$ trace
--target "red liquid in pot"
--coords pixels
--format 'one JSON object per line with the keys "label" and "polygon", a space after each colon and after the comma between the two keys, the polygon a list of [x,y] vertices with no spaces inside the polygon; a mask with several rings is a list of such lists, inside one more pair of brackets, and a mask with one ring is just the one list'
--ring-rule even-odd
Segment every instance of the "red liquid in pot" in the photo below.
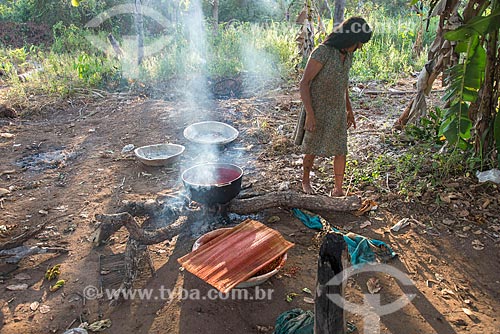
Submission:
{"label": "red liquid in pot", "polygon": [[237,179],[241,176],[240,171],[229,168],[220,167],[216,168],[210,168],[190,171],[189,175],[186,175],[186,181],[193,184],[209,186],[212,185],[229,183]]}
{"label": "red liquid in pot", "polygon": [[232,182],[240,176],[239,172],[235,170],[226,168],[218,168],[214,173],[214,178],[215,178],[214,182],[209,182],[211,183],[220,184]]}

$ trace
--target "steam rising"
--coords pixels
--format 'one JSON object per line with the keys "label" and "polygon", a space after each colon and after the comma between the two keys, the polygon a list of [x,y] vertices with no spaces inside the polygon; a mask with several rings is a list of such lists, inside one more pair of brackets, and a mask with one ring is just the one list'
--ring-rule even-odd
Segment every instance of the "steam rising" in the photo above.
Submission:
{"label": "steam rising", "polygon": [[254,43],[246,41],[242,41],[241,54],[242,59],[246,73],[243,81],[243,85],[245,92],[257,92],[268,86],[272,82],[279,76],[277,69],[272,65],[274,64],[273,57],[264,50],[257,49]]}
{"label": "steam rising", "polygon": [[[163,42],[169,41],[163,50],[155,55],[157,61],[161,64],[161,55],[168,55],[178,52],[182,52],[181,57],[170,57],[176,60],[174,64],[165,62],[165,67],[176,66],[180,75],[175,78],[178,82],[173,88],[176,94],[180,92],[184,103],[179,103],[178,107],[182,116],[182,124],[178,124],[179,134],[182,140],[182,131],[190,124],[206,120],[217,120],[212,117],[215,109],[209,85],[208,63],[214,54],[211,49],[207,40],[208,27],[204,18],[201,0],[192,0],[188,2],[189,9],[179,11],[179,16],[169,18],[174,25],[180,23],[182,27],[170,27],[170,32],[165,34]],[[249,25],[241,28],[241,37],[239,48],[235,48],[234,52],[239,54],[243,69],[242,84],[246,96],[261,92],[279,77],[278,56],[270,50],[264,49],[265,41],[273,38],[264,28],[253,25]],[[229,147],[223,153],[224,147],[212,145],[203,145],[187,142],[186,147],[186,152],[181,172],[197,164],[209,162],[223,162],[234,163],[233,159],[244,154]],[[271,14],[276,10],[276,2],[269,0],[256,0],[262,12]],[[148,0],[148,6],[155,8],[162,8],[165,4],[174,6],[172,1]],[[124,39],[124,46],[125,50],[136,50],[137,45],[135,39]],[[129,72],[133,73],[139,69],[131,65]],[[225,122],[230,120],[216,119]],[[165,91],[165,96],[170,92]]]}
{"label": "steam rising", "polygon": [[191,66],[186,68],[187,76],[187,86],[185,92],[185,98],[194,108],[199,107],[208,100],[207,73],[207,58],[209,55],[209,50],[207,45],[206,32],[206,28],[201,4],[201,0],[195,0],[190,2],[190,8],[186,15],[183,19],[184,27],[187,31],[189,48],[187,49],[186,60]]}

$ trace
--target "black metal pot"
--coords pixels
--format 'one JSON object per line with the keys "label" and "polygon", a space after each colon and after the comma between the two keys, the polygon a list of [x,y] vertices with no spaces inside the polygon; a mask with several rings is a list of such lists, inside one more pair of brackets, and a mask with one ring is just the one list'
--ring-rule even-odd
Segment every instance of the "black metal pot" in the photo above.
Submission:
{"label": "black metal pot", "polygon": [[240,193],[243,173],[242,169],[236,165],[225,163],[205,163],[194,166],[184,171],[181,176],[185,188],[191,200],[207,205],[222,204],[228,203]]}

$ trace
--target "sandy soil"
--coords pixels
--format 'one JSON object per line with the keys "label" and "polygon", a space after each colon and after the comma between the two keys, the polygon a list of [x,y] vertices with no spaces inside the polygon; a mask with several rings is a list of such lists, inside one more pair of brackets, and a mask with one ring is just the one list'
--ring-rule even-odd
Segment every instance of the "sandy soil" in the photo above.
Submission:
{"label": "sandy soil", "polygon": [[[207,158],[236,163],[245,169],[244,185],[259,193],[286,188],[299,190],[301,169],[299,152],[290,142],[299,105],[297,90],[277,90],[259,98],[212,101],[206,110],[196,110],[182,102],[157,100],[120,94],[78,98],[62,103],[47,105],[39,112],[26,112],[17,119],[0,119],[0,133],[12,134],[0,138],[0,187],[9,190],[1,199],[0,224],[5,226],[0,242],[5,242],[42,223],[48,223],[43,231],[25,244],[65,247],[68,254],[46,254],[29,256],[20,261],[17,266],[1,265],[0,296],[0,333],[61,333],[84,322],[110,319],[112,324],[104,333],[272,333],[275,320],[280,313],[293,308],[312,310],[307,289],[314,290],[319,242],[316,232],[305,227],[289,210],[278,208],[257,213],[252,217],[281,232],[286,239],[294,243],[284,270],[260,286],[271,298],[261,298],[255,288],[249,289],[252,300],[203,299],[212,287],[180,268],[176,260],[189,252],[194,241],[206,228],[202,221],[184,234],[149,248],[156,271],[154,278],[146,270],[136,284],[136,288],[153,289],[151,300],[133,299],[112,307],[106,298],[96,299],[82,298],[86,287],[98,285],[105,275],[100,275],[100,259],[123,252],[127,238],[126,230],[119,231],[107,245],[94,248],[91,240],[96,224],[94,214],[117,212],[123,200],[148,200],[165,193],[174,194],[182,189],[180,171]],[[399,255],[389,263],[405,273],[414,281],[414,287],[407,289],[389,275],[364,273],[348,279],[347,299],[361,304],[367,289],[366,281],[375,275],[380,281],[382,303],[390,303],[407,291],[417,295],[412,302],[397,312],[381,317],[381,333],[500,333],[500,292],[499,234],[500,198],[497,185],[478,184],[473,176],[446,181],[440,190],[409,198],[398,195],[388,181],[388,191],[381,193],[369,186],[359,189],[351,186],[350,191],[363,199],[370,198],[378,202],[378,209],[359,217],[346,213],[321,213],[331,224],[387,242]],[[350,135],[351,159],[361,159],[398,148],[388,146],[386,139],[391,133],[390,127],[411,95],[355,95],[353,99],[359,128]],[[202,152],[183,138],[182,130],[192,122],[210,119],[227,122],[241,131],[238,139],[219,152]],[[132,153],[120,153],[125,144],[142,145],[170,142],[186,145],[186,151],[175,165],[161,168],[146,167],[136,160]],[[319,193],[326,194],[331,187],[331,165],[329,159],[319,159],[313,184]],[[46,268],[61,263],[60,278],[66,281],[64,287],[55,292],[48,290],[53,283],[43,280]],[[191,300],[180,294],[165,299],[159,291],[175,287],[187,290],[199,289],[201,300]],[[412,217],[421,222],[394,233],[388,229],[401,219]],[[348,319],[363,333],[363,318],[349,314]],[[7,285],[28,284],[26,291],[8,291]],[[247,217],[232,216],[232,224],[237,224]],[[29,305],[36,301],[40,307],[33,311]]]}

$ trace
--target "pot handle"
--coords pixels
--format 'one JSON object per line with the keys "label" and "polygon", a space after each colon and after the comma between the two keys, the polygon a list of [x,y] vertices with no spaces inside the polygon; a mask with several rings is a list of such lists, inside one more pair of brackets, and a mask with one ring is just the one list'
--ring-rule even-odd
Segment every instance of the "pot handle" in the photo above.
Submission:
{"label": "pot handle", "polygon": [[227,183],[219,184],[215,184],[214,186],[219,188],[231,185],[231,182]]}

